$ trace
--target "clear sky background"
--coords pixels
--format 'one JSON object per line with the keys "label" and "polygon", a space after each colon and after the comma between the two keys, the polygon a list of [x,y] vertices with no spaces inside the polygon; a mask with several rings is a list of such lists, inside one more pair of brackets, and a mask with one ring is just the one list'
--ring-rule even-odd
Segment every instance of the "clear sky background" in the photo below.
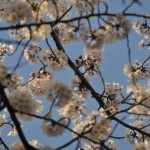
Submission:
{"label": "clear sky background", "polygon": [[[104,77],[105,82],[111,82],[109,83],[117,82],[124,86],[124,93],[127,85],[127,79],[123,72],[123,68],[126,63],[128,63],[128,52],[126,44],[126,40],[122,40],[110,45],[105,45],[104,50],[104,60],[103,64],[100,68]],[[41,125],[41,121],[36,119],[30,122],[25,122],[21,121],[23,125],[23,129],[26,136],[29,141],[33,139],[38,140],[41,144],[45,145],[49,145],[55,148],[67,142],[73,137],[70,132],[66,131],[65,135],[55,138],[49,138],[44,135],[40,127]],[[142,39],[142,36],[136,35],[134,30],[129,36],[131,51],[131,55],[132,61],[137,59],[143,61],[148,57],[150,53],[147,48],[140,50],[138,46],[138,42]],[[143,5],[139,6],[135,4],[133,7],[128,10],[128,12],[133,12],[141,14],[150,14],[150,0],[142,0]],[[65,48],[69,56],[74,60],[82,53],[83,45],[79,42]],[[65,71],[61,72],[57,72],[55,75],[55,79],[61,80],[68,84],[69,84],[70,80],[74,75],[73,71],[68,67]],[[39,66],[28,65],[28,64],[18,70],[19,75],[23,75],[25,78],[25,80],[29,79],[30,72],[38,72]],[[109,0],[109,12],[118,13],[122,11],[122,8],[125,8],[125,5],[121,4],[121,0]],[[9,145],[14,141],[19,139],[16,137],[7,137],[8,131],[9,133],[10,128],[6,128],[1,134],[1,135],[5,142]],[[99,77],[94,77],[90,82],[94,87],[95,91],[102,91],[102,86],[101,81]],[[21,46],[16,55],[5,60],[5,64],[8,66],[13,66],[13,64],[16,64],[17,57],[21,51]],[[92,110],[97,109],[97,104],[89,95],[87,99],[88,103],[87,107],[89,112]],[[120,150],[129,150],[132,148],[123,140],[119,140],[114,142],[116,142]],[[119,136],[124,136],[125,130],[120,124],[114,135]],[[6,35],[6,32],[0,32],[0,38],[8,38],[8,35]],[[74,150],[76,143],[64,149],[67,150]],[[44,106],[50,106],[46,99],[42,99]],[[42,42],[40,47],[48,48],[44,42]],[[46,107],[44,107],[42,114],[46,113]],[[134,121],[126,119],[128,123]],[[137,19],[129,18],[133,21]],[[126,2],[130,2],[130,0],[126,0]],[[23,62],[26,60],[24,59],[21,61]],[[3,26],[2,22],[0,26]]]}

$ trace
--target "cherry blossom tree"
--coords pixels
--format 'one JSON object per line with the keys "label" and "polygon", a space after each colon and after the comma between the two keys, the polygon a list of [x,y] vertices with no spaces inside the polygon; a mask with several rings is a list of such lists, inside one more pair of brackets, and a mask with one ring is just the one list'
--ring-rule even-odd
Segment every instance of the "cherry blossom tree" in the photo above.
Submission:
{"label": "cherry blossom tree", "polygon": [[[117,143],[121,141],[125,145],[130,144],[133,150],[150,150],[150,130],[149,126],[150,114],[150,64],[149,60],[150,56],[148,56],[142,61],[131,59],[131,49],[130,45],[135,43],[130,42],[130,34],[134,31],[136,36],[137,34],[141,35],[141,41],[138,42],[141,49],[146,48],[150,49],[150,29],[149,22],[150,16],[148,13],[142,14],[135,12],[130,13],[130,8],[138,6],[142,7],[143,0],[121,0],[123,7],[122,11],[115,13],[111,12],[109,2],[112,0],[0,0],[0,21],[1,19],[0,31],[4,33],[0,37],[0,120],[0,127],[1,131],[0,144],[0,150],[58,150],[67,149],[72,145],[71,150],[118,150],[119,148]],[[116,81],[112,84],[105,80],[101,67],[105,67],[104,58],[105,60],[105,46],[116,44],[118,40],[126,42],[126,48],[128,60],[121,71],[128,77],[125,88]],[[24,123],[39,120],[40,120],[39,128],[43,131],[43,135],[39,136],[46,136],[50,140],[53,138],[57,139],[54,148],[50,145],[43,145],[37,137],[30,141],[26,136],[24,130]],[[74,60],[70,55],[76,48],[80,44],[82,48],[79,55]],[[69,139],[61,145],[58,145],[60,137],[64,137],[65,132],[72,133],[67,135]],[[10,145],[4,140],[4,136],[8,136],[7,140],[15,136],[20,139],[14,142]],[[73,77],[66,74],[67,82],[60,74],[66,69],[68,73],[73,71]],[[93,81],[99,78],[100,90],[94,87]],[[118,126],[124,127],[124,134],[118,136]],[[92,106],[87,105],[88,99],[92,100],[96,105]],[[2,131],[9,128],[8,135],[4,135]],[[30,67],[35,69],[31,73]],[[8,60],[13,66],[8,65]],[[88,111],[90,106],[92,110]]]}

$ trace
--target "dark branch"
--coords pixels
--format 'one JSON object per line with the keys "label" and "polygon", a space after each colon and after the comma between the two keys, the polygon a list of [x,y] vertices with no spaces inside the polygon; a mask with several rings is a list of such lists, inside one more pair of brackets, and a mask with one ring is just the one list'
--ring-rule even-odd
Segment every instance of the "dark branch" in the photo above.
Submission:
{"label": "dark branch", "polygon": [[8,99],[4,91],[4,86],[0,84],[0,90],[1,98],[4,103],[4,104],[6,107],[13,121],[16,128],[18,134],[20,138],[20,139],[22,142],[26,150],[38,150],[30,145],[29,144],[27,141],[21,128],[21,126],[15,114],[14,110],[10,104]]}

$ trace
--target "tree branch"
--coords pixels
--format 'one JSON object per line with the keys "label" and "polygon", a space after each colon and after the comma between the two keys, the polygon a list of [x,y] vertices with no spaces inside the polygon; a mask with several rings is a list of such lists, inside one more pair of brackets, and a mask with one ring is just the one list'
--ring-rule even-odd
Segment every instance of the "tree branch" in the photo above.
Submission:
{"label": "tree branch", "polygon": [[29,144],[27,141],[21,128],[21,126],[15,114],[14,110],[9,102],[9,101],[4,91],[4,87],[5,88],[1,83],[0,86],[0,90],[1,98],[4,103],[4,104],[6,107],[13,121],[16,128],[18,134],[20,138],[20,139],[22,142],[26,150],[38,150],[30,145]]}

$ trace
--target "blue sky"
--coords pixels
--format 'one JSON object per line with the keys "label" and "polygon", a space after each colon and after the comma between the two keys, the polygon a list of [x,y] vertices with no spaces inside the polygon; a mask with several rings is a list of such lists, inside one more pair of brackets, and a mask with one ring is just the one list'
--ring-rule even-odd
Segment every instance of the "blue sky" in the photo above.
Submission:
{"label": "blue sky", "polygon": [[[117,82],[121,84],[119,85],[123,85],[125,91],[127,84],[127,79],[125,75],[123,73],[123,67],[127,62],[128,64],[128,51],[126,45],[126,40],[122,40],[110,45],[105,45],[104,50],[104,60],[103,64],[100,68],[104,77],[105,81],[106,82],[111,82],[109,83]],[[29,140],[35,139],[39,141],[39,143],[43,144],[44,145],[49,145],[53,147],[56,147],[70,140],[73,136],[67,131],[64,135],[64,136],[56,138],[47,138],[43,133],[40,127],[41,125],[41,121],[39,120],[33,120],[32,122],[28,122],[26,123],[22,121],[23,127],[25,134]],[[142,37],[136,34],[135,35],[135,31],[131,31],[133,32],[129,35],[131,51],[131,56],[132,60],[137,60],[137,59],[142,61],[149,56],[149,50],[145,48],[141,50],[139,49],[138,44],[138,43]],[[83,45],[80,43],[75,43],[71,46],[65,47],[66,51],[70,57],[74,60],[82,53]],[[149,14],[150,12],[149,11],[150,1],[146,0],[142,0],[143,4],[143,6],[142,7],[137,5],[133,6],[132,8],[127,11],[129,12],[135,12],[141,14]],[[69,84],[71,78],[74,74],[72,70],[68,67],[66,70],[60,73],[58,71],[55,75],[55,78],[63,81],[67,84]],[[17,71],[19,74],[24,76],[26,80],[29,78],[29,75],[31,71],[33,71],[37,72],[39,68],[39,66],[36,67],[31,65],[26,65],[22,68],[21,68]],[[124,6],[121,2],[121,0],[109,0],[110,11],[108,12],[119,13],[124,7]],[[10,129],[11,128],[6,128],[1,134],[1,135],[4,140],[9,145],[14,141],[18,139],[17,137],[8,137],[6,136]],[[99,77],[95,77],[89,82],[92,84],[96,91],[100,91],[102,90],[102,86],[101,81]],[[88,111],[92,110],[97,109],[97,104],[89,95],[87,99],[88,103]],[[15,56],[8,58],[6,62],[4,63],[8,66],[15,64],[16,64],[17,57],[21,51],[21,47],[20,50]],[[126,143],[126,142],[120,140],[116,142],[118,146],[121,150],[125,150],[132,149]],[[125,128],[119,126],[115,134],[116,135],[124,136],[124,132]],[[74,150],[75,144],[73,144],[69,147],[65,148],[65,150]],[[0,37],[1,38],[6,37],[4,38],[8,38],[8,37],[5,32],[1,32]],[[46,106],[50,104],[44,99],[42,100],[44,105],[45,106]],[[45,42],[42,42],[41,45],[42,47],[47,48]],[[129,18],[133,21],[137,19]],[[43,112],[46,112],[46,107],[45,107]],[[132,120],[127,120],[127,122],[132,122]],[[3,26],[3,24],[0,25]]]}

